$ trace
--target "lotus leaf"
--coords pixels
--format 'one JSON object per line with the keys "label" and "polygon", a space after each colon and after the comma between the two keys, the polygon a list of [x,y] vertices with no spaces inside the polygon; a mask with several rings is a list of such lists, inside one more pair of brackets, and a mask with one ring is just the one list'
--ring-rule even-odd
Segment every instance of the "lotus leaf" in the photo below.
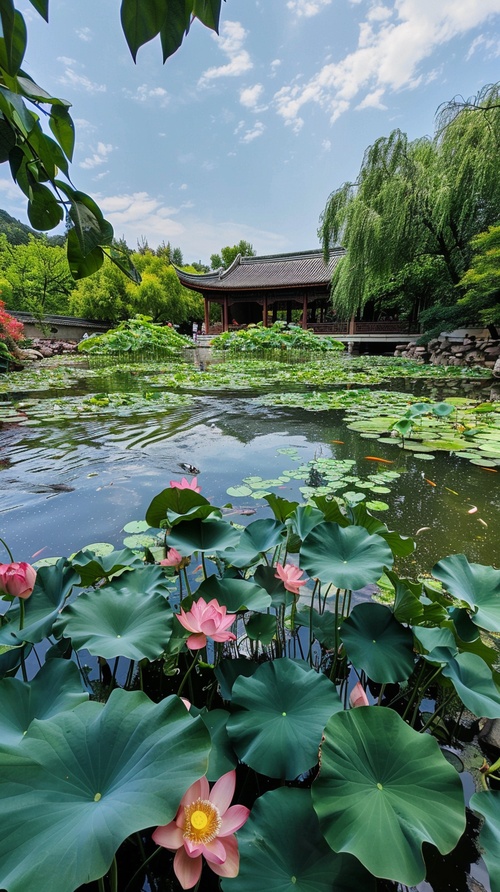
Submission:
{"label": "lotus leaf", "polygon": [[59,615],[60,611],[71,591],[73,586],[78,584],[79,579],[78,575],[64,558],[60,558],[55,565],[41,568],[37,573],[36,583],[31,596],[25,603],[25,620],[21,633],[19,629],[19,608],[17,604],[11,607],[7,616],[8,621],[0,631],[0,645],[19,645],[22,640],[35,644],[43,640],[46,636],[51,634],[53,625]]}
{"label": "lotus leaf", "polygon": [[207,601],[214,598],[222,605],[226,607],[229,613],[236,613],[244,610],[265,611],[271,606],[271,597],[263,587],[248,580],[227,577],[221,578],[212,575],[202,582],[197,593]]}
{"label": "lotus leaf", "polygon": [[346,649],[347,654],[356,669],[364,671],[372,681],[385,684],[404,681],[409,678],[414,668],[413,637],[411,631],[400,624],[389,609],[379,604],[367,602],[356,605],[341,626],[340,635]]}
{"label": "lotus leaf", "polygon": [[[124,656],[131,660],[140,660],[146,658],[151,661],[157,659],[166,648],[171,635],[173,614],[163,595],[155,590],[149,591],[147,584],[148,574],[141,570],[135,570],[94,591],[80,595],[75,601],[64,609],[55,627],[56,634],[71,638],[73,646],[77,649],[85,647],[91,654],[109,659],[119,656]],[[157,578],[154,573],[154,585]],[[153,571],[160,569],[154,566]]]}
{"label": "lotus leaf", "polygon": [[227,724],[228,733],[239,758],[255,770],[276,778],[293,779],[311,769],[317,762],[319,744],[326,721],[335,712],[343,708],[334,686],[326,676],[317,673],[304,663],[299,663],[288,658],[283,658],[275,661],[262,664],[250,678],[238,677],[234,683],[232,691],[232,702],[235,709]]}
{"label": "lotus leaf", "polygon": [[320,832],[317,818],[312,806],[310,790],[281,788],[265,793],[256,801],[248,821],[238,833],[238,840],[240,852],[240,867],[238,876],[234,879],[222,881],[222,889],[226,892],[254,892],[258,887],[273,892],[328,892],[333,889],[337,892],[374,892],[375,882],[355,859],[347,855],[337,855],[329,848]]}
{"label": "lotus leaf", "polygon": [[469,562],[464,554],[450,556],[438,562],[432,570],[433,576],[440,580],[453,596],[466,602],[472,610],[471,617],[472,621],[479,626],[493,632],[500,632],[500,571],[492,567]]}
{"label": "lotus leaf", "polygon": [[422,881],[426,873],[421,844],[429,841],[444,855],[453,849],[465,829],[465,812],[461,782],[458,775],[443,756],[434,738],[414,731],[392,709],[370,706],[340,712],[332,716],[327,723],[321,748],[321,772],[312,787],[313,805],[319,819],[321,831],[334,851],[351,853],[374,875],[412,886]]}
{"label": "lotus leaf", "polygon": [[179,551],[181,555],[191,555],[194,551],[214,553],[218,551],[223,551],[235,546],[239,539],[239,535],[236,529],[226,521],[218,520],[201,520],[197,519],[180,522],[170,533],[168,537],[169,547],[173,547]]}
{"label": "lotus leaf", "polygon": [[470,800],[470,807],[477,813],[483,816],[485,822],[480,832],[479,841],[489,874],[491,892],[500,892],[500,792],[490,790],[486,792],[475,793]]}
{"label": "lotus leaf", "polygon": [[114,690],[106,704],[87,702],[44,721],[33,721],[21,746],[0,748],[2,780],[0,819],[0,873],[2,885],[9,892],[24,892],[31,888],[49,889],[53,892],[69,892],[104,875],[109,868],[115,851],[130,834],[172,820],[185,790],[206,771],[211,738],[201,720],[190,717],[179,699],[173,696],[155,705],[143,693]]}
{"label": "lotus leaf", "polygon": [[0,737],[3,744],[13,746],[21,742],[33,719],[47,719],[62,711],[71,709],[88,699],[88,694],[82,690],[81,678],[76,664],[70,661],[61,659],[51,659],[45,663],[31,682],[26,683],[14,678],[7,678],[0,681]]}
{"label": "lotus leaf", "polygon": [[337,523],[325,522],[317,525],[305,539],[300,554],[300,566],[313,578],[319,578],[323,584],[332,584],[339,588],[357,590],[378,580],[386,567],[393,567],[393,553],[383,538],[376,534],[370,535],[362,526],[351,526],[343,528]]}

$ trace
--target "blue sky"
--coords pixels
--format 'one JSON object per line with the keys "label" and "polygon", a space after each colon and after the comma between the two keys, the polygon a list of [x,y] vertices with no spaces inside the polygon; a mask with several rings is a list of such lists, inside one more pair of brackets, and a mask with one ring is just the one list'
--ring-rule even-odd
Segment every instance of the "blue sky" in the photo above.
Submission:
{"label": "blue sky", "polygon": [[[413,139],[433,132],[436,107],[457,94],[472,96],[485,84],[500,80],[500,0],[228,0],[223,4],[219,37],[195,22],[180,51],[162,66],[159,40],[142,48],[134,65],[119,25],[119,0],[50,0],[50,24],[43,22],[28,3],[19,4],[28,23],[29,39],[25,67],[42,87],[71,101],[78,134],[72,177],[76,187],[96,197],[118,236],[124,235],[131,248],[144,236],[153,248],[165,240],[182,249],[184,260],[209,262],[210,254],[246,238],[260,254],[316,248],[319,217],[332,190],[356,177],[366,146],[398,126]],[[0,171],[0,206],[26,223],[25,200],[12,184],[5,164]]]}

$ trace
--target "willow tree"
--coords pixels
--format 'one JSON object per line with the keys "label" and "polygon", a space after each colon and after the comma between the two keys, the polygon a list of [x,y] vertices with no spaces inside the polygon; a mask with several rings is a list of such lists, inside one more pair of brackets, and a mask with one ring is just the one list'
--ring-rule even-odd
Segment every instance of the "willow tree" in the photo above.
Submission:
{"label": "willow tree", "polygon": [[[337,312],[346,316],[361,310],[374,291],[382,288],[409,266],[433,259],[436,271],[449,285],[450,301],[457,300],[454,290],[468,266],[471,254],[470,239],[498,219],[500,180],[498,176],[500,147],[500,108],[498,104],[499,86],[494,86],[483,96],[481,106],[460,108],[444,122],[445,112],[441,112],[435,136],[409,141],[407,135],[398,130],[377,140],[365,153],[356,183],[345,183],[330,196],[320,221],[319,235],[327,258],[332,247],[341,243],[347,250],[346,257],[338,265],[332,281],[332,297]],[[427,295],[428,303],[432,303],[433,295]]]}

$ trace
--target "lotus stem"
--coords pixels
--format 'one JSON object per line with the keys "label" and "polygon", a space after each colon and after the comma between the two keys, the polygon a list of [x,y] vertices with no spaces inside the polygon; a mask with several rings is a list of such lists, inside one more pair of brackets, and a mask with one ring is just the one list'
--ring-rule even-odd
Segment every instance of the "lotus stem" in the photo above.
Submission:
{"label": "lotus stem", "polygon": [[[161,851],[162,847],[158,846],[150,856],[142,862],[140,866],[137,870],[133,875],[125,887],[123,892],[127,892],[132,885],[134,881],[141,873],[158,853]],[[140,840],[140,846],[139,846],[144,857],[144,849],[142,843],[142,839],[140,839],[140,834],[135,834]]]}
{"label": "lotus stem", "polygon": [[14,561],[12,553],[6,542],[5,542],[3,538],[0,538],[0,543],[2,543],[6,550],[9,556],[10,560],[11,563],[15,562]]}
{"label": "lotus stem", "polygon": [[198,653],[195,653],[194,658],[192,662],[184,676],[181,682],[177,692],[177,696],[181,697],[180,696],[183,689],[187,680],[194,668],[198,659]]}
{"label": "lotus stem", "polygon": [[204,577],[205,581],[207,578],[207,573],[205,559],[205,555],[203,551],[201,554],[202,561],[202,565]]}
{"label": "lotus stem", "polygon": [[[185,583],[188,595],[189,597],[193,596],[190,588],[188,576],[186,568],[182,568],[184,569],[180,572],[183,572],[184,574]],[[179,573],[179,577],[180,579],[180,575]]]}
{"label": "lotus stem", "polygon": [[424,733],[427,729],[432,723],[434,719],[438,714],[438,713],[442,711],[455,696],[455,691],[453,691],[448,698],[447,698],[437,707],[432,715],[422,728],[420,729],[420,733]]}

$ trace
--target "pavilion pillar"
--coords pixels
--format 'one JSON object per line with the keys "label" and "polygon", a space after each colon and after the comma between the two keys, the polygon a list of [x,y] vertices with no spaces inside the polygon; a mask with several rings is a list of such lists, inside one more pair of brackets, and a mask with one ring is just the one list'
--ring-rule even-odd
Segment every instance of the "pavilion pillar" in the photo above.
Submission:
{"label": "pavilion pillar", "polygon": [[226,295],[223,300],[223,331],[226,332],[229,330],[229,322],[228,315],[229,317],[228,308],[228,299]]}
{"label": "pavilion pillar", "polygon": [[308,305],[308,301],[307,292],[305,292],[303,298],[302,323],[302,327],[303,329],[307,329],[307,321]]}
{"label": "pavilion pillar", "polygon": [[350,319],[349,323],[348,334],[355,334],[355,330],[356,326],[355,321],[355,314],[353,314]]}
{"label": "pavilion pillar", "polygon": [[267,294],[264,294],[263,301],[263,323],[264,327],[268,327],[268,301]]}
{"label": "pavilion pillar", "polygon": [[204,299],[204,315],[205,331],[207,335],[209,333],[210,315],[210,301],[206,296]]}

